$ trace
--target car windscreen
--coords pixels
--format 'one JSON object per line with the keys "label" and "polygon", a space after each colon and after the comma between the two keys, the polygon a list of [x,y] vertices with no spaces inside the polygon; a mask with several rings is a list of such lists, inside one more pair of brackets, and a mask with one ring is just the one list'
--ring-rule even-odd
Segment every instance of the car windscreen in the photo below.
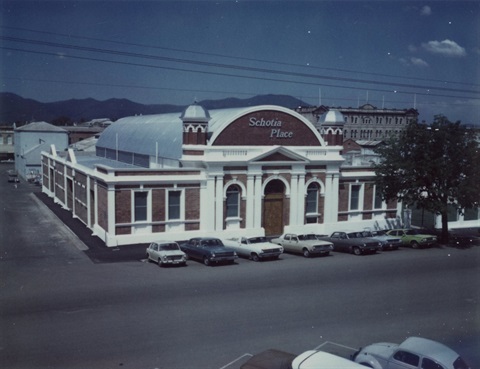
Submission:
{"label": "car windscreen", "polygon": [[208,240],[202,240],[201,243],[202,246],[211,247],[223,246],[222,242],[220,240],[216,239],[210,239]]}
{"label": "car windscreen", "polygon": [[268,242],[266,238],[267,237],[252,237],[254,238],[249,238],[249,243],[259,243]]}
{"label": "car windscreen", "polygon": [[360,232],[351,232],[353,233],[348,233],[348,237],[351,238],[362,238],[363,236],[364,235]]}
{"label": "car windscreen", "polygon": [[167,251],[171,251],[180,249],[179,248],[177,244],[170,243],[172,244],[164,244],[160,245],[160,250]]}
{"label": "car windscreen", "polygon": [[298,236],[299,240],[304,240],[302,241],[309,240],[317,240],[317,237],[313,234],[307,234],[303,235],[300,235]]}

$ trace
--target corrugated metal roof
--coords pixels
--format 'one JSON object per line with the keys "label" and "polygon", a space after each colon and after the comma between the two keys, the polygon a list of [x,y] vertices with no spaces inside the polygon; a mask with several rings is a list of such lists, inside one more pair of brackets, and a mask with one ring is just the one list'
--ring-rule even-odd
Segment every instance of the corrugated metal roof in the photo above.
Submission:
{"label": "corrugated metal roof", "polygon": [[159,157],[174,159],[179,159],[182,154],[182,122],[180,119],[180,112],[176,113],[128,117],[120,119],[106,128],[100,136],[96,146],[109,149],[154,156],[158,153]]}

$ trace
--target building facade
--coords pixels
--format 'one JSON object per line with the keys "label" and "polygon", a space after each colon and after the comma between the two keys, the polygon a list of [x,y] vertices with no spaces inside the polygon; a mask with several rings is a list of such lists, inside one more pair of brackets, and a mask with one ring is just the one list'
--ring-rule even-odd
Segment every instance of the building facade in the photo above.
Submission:
{"label": "building facade", "polygon": [[132,117],[120,119],[105,130],[98,139],[95,155],[74,151],[58,152],[53,146],[49,152],[42,152],[43,191],[79,219],[109,246],[151,242],[155,240],[183,240],[196,236],[213,235],[219,237],[234,235],[276,235],[286,232],[309,232],[327,234],[340,229],[385,228],[399,223],[399,208],[397,204],[382,201],[374,184],[375,173],[367,166],[345,166],[341,145],[327,145],[317,129],[309,120],[292,110],[277,106],[262,106],[208,111],[194,103],[182,113]]}
{"label": "building facade", "polygon": [[51,144],[55,146],[57,150],[65,150],[68,146],[68,132],[64,129],[45,122],[33,122],[17,128],[15,128],[14,152],[15,168],[19,176],[27,180],[35,179],[41,172],[41,152],[47,150]]}
{"label": "building facade", "polygon": [[342,107],[332,108],[324,106],[314,107],[299,107],[295,110],[313,123],[320,126],[319,120],[321,119],[322,115],[331,110],[339,111],[344,116],[345,122],[343,132],[344,139],[365,140],[383,140],[389,137],[398,135],[406,126],[412,122],[417,121],[418,117],[418,111],[412,108],[408,109],[390,109],[378,108],[368,103],[356,108],[344,108]]}

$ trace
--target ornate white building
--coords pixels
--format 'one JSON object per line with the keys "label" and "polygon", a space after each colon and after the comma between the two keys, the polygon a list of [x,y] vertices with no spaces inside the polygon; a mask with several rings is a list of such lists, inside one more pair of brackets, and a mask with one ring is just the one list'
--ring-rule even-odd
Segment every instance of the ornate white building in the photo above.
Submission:
{"label": "ornate white building", "polygon": [[[262,106],[208,111],[194,103],[182,113],[130,117],[121,119],[109,126],[99,137],[95,155],[71,151],[59,153],[53,146],[50,152],[42,154],[43,180],[42,190],[78,218],[109,246],[149,242],[157,239],[182,240],[195,236],[212,235],[219,237],[231,235],[277,235],[287,231],[309,231],[324,234],[341,229],[371,227],[381,228],[398,221],[399,209],[396,203],[387,204],[381,200],[374,184],[374,172],[366,166],[344,166],[344,159],[341,154],[343,137],[328,136],[330,127],[324,126],[327,142],[309,120],[292,110],[277,106]],[[326,123],[338,123],[339,114],[333,113],[337,119]]]}

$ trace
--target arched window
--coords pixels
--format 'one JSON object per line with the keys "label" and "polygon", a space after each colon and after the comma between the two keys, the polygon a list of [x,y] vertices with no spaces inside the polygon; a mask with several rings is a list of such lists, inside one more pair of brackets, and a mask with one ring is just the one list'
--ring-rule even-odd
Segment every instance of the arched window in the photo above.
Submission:
{"label": "arched window", "polygon": [[230,185],[232,186],[229,186],[226,192],[226,214],[227,218],[234,217],[239,217],[240,205],[240,192],[239,187],[235,185]]}
{"label": "arched window", "polygon": [[308,186],[307,191],[306,202],[305,206],[306,214],[306,219],[307,223],[317,223],[318,212],[319,192],[319,187],[318,183],[314,182]]}

